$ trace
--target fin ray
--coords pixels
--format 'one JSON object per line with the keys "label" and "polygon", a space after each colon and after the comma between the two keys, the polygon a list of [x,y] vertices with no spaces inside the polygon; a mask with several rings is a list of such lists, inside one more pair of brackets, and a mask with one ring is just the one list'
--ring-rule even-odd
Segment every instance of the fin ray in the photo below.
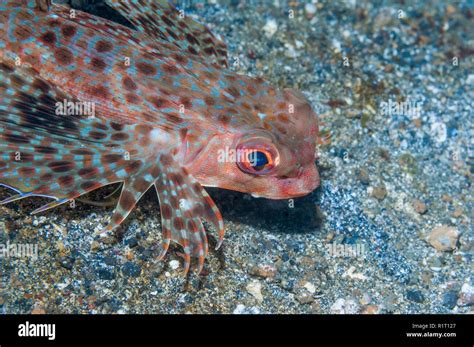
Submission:
{"label": "fin ray", "polygon": [[[55,105],[57,97],[64,97],[72,101],[77,101],[45,80],[32,68],[11,66],[0,60],[0,184],[15,190],[19,195],[5,199],[4,204],[27,196],[40,196],[54,198],[56,201],[39,208],[33,213],[39,213],[98,188],[116,182],[120,182],[124,179],[116,175],[118,171],[131,172],[143,164],[129,134],[134,134],[134,126],[124,125],[100,118],[93,119],[77,117],[69,118],[55,114]],[[11,81],[22,79],[21,86]],[[135,159],[127,161],[126,153]],[[27,108],[26,101],[30,104]]]}
{"label": "fin ray", "polygon": [[169,238],[183,247],[185,264],[184,273],[186,274],[190,267],[190,261],[193,257],[198,260],[198,273],[202,270],[205,258],[208,253],[208,242],[205,230],[201,220],[202,219],[206,220],[215,226],[219,234],[219,239],[224,232],[222,217],[215,204],[204,189],[184,168],[168,165],[163,171],[159,178],[155,182],[155,188],[157,192],[160,204],[162,225],[163,230],[165,230],[163,251],[166,252],[169,242]]}

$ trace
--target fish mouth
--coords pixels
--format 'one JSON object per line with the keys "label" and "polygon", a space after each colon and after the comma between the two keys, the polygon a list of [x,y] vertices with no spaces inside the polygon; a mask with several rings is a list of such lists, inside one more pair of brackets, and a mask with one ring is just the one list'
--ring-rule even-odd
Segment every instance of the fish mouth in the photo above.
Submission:
{"label": "fish mouth", "polygon": [[261,192],[249,192],[254,197],[260,197],[277,200],[296,198],[308,195],[318,187],[320,183],[320,177],[315,164],[306,167],[297,177],[289,178],[274,177],[273,179],[269,180],[267,187],[261,189]]}

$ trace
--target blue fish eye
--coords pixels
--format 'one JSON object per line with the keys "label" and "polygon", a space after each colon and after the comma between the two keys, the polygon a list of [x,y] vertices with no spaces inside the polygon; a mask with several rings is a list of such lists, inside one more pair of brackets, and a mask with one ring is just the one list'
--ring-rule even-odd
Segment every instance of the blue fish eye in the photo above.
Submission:
{"label": "blue fish eye", "polygon": [[263,169],[269,162],[267,156],[264,152],[258,151],[253,151],[249,156],[249,161],[251,165],[254,169],[258,171]]}

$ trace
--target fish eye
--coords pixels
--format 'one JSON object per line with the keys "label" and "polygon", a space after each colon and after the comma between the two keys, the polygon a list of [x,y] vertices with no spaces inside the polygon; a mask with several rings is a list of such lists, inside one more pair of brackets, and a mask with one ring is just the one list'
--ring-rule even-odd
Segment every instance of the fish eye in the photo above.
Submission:
{"label": "fish eye", "polygon": [[262,151],[256,150],[251,152],[248,155],[248,161],[252,168],[257,171],[260,171],[265,168],[265,166],[269,164],[270,162],[269,154],[266,153]]}
{"label": "fish eye", "polygon": [[271,173],[278,162],[278,155],[275,148],[266,144],[253,142],[241,144],[238,148],[238,150],[241,154],[240,159],[236,162],[240,170],[246,173],[257,175],[262,175]]}

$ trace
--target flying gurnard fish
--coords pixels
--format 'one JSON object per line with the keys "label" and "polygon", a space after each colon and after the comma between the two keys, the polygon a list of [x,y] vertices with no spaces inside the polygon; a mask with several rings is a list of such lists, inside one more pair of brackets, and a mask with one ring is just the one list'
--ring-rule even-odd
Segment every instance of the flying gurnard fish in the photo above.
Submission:
{"label": "flying gurnard fish", "polygon": [[[225,234],[221,214],[203,186],[224,188],[273,199],[284,199],[306,195],[319,185],[319,175],[315,164],[316,140],[318,129],[317,118],[303,94],[291,89],[277,89],[261,79],[237,74],[228,69],[226,46],[203,25],[180,12],[166,1],[150,0],[106,1],[133,24],[135,30],[108,20],[42,0],[3,1],[0,6],[0,184],[14,190],[15,194],[0,203],[4,204],[23,198],[37,196],[51,198],[51,202],[32,213],[38,213],[70,201],[98,188],[115,183],[122,183],[121,193],[107,229],[112,230],[122,223],[148,189],[154,186],[159,199],[163,240],[161,258],[165,254],[172,240],[183,247],[185,274],[189,270],[192,259],[196,259],[199,273],[202,269],[208,250],[207,236],[201,220],[207,221],[216,228],[220,245]],[[95,116],[58,114],[58,104],[88,102],[95,105]],[[243,153],[238,160],[220,160],[222,150]]]}

